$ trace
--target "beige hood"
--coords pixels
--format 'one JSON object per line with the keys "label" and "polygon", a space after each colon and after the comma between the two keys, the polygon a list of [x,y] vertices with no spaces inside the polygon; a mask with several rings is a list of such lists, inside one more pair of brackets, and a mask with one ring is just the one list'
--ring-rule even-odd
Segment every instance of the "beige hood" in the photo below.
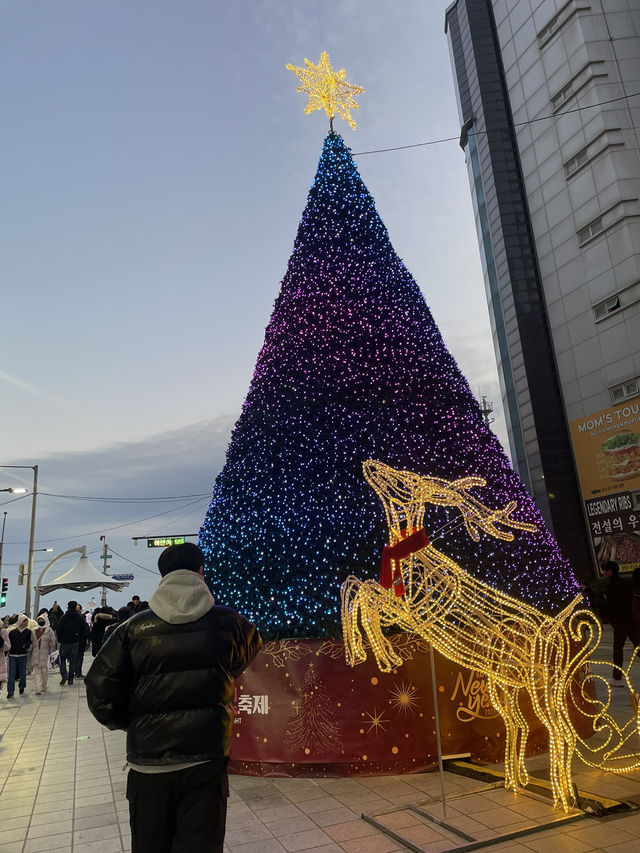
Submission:
{"label": "beige hood", "polygon": [[149,602],[150,609],[160,618],[171,624],[182,624],[192,622],[202,618],[214,605],[214,599],[204,580],[198,573],[188,570],[176,570],[166,575],[161,581]]}

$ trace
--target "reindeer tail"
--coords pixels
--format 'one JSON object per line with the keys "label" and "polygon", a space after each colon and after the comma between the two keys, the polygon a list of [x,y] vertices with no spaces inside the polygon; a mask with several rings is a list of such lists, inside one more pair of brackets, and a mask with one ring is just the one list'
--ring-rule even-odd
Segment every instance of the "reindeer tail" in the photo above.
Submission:
{"label": "reindeer tail", "polygon": [[593,732],[597,734],[597,742],[592,745],[579,737],[576,752],[583,762],[590,766],[613,773],[623,774],[640,768],[640,695],[634,690],[630,678],[630,672],[637,654],[640,654],[640,645],[632,655],[626,670],[621,671],[627,688],[631,711],[630,717],[622,724],[612,712],[612,690],[606,677],[611,671],[613,665],[610,661],[590,660],[589,665],[590,672],[587,680],[598,686],[598,699],[589,698],[593,710],[587,715],[592,718]]}

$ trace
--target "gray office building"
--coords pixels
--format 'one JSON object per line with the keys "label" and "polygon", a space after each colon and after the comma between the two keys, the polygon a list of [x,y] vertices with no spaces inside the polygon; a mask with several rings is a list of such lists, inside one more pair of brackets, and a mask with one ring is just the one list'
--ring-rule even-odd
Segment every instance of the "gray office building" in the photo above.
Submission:
{"label": "gray office building", "polygon": [[461,144],[466,158],[513,463],[580,578],[590,578],[596,563],[616,557],[626,571],[640,562],[640,0],[457,0],[446,9],[445,22],[460,112]]}

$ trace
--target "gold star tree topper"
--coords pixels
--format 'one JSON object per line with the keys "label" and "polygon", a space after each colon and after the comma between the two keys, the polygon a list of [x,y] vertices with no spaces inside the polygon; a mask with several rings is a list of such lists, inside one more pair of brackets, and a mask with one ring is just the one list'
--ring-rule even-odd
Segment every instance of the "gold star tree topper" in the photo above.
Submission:
{"label": "gold star tree topper", "polygon": [[304,60],[306,68],[296,67],[288,63],[286,68],[296,74],[303,83],[295,90],[308,94],[309,98],[305,111],[305,116],[316,110],[324,109],[329,117],[331,130],[333,133],[333,119],[336,114],[345,120],[353,130],[356,126],[348,110],[360,108],[354,100],[354,96],[364,92],[364,88],[348,83],[345,79],[345,70],[333,71],[327,52],[322,52],[319,63],[315,65],[307,59]]}

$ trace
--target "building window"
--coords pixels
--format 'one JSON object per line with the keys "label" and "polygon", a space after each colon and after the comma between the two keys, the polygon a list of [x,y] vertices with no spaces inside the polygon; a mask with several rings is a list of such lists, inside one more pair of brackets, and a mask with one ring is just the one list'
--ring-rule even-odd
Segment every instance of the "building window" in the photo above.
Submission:
{"label": "building window", "polygon": [[578,231],[578,239],[579,245],[583,245],[596,235],[603,231],[603,226],[602,217],[598,217],[586,226]]}
{"label": "building window", "polygon": [[567,178],[574,174],[583,165],[588,161],[588,149],[584,148],[568,161],[564,164],[565,175]]}
{"label": "building window", "polygon": [[569,0],[557,13],[537,34],[538,47],[542,48],[573,16],[582,11],[590,11],[591,7],[590,3],[579,0]]}
{"label": "building window", "polygon": [[553,112],[556,112],[579,92],[585,87],[592,83],[599,78],[606,78],[608,75],[606,69],[606,60],[594,59],[586,63],[556,94],[551,97],[550,101]]}
{"label": "building window", "polygon": [[614,404],[636,396],[640,393],[640,380],[636,378],[619,384],[610,388],[611,399]]}
{"label": "building window", "polygon": [[540,46],[547,42],[560,26],[559,16],[556,16],[538,33],[537,38]]}
{"label": "building window", "polygon": [[562,89],[562,90],[553,97],[551,101],[553,109],[555,110],[559,108],[563,103],[571,97],[574,93],[573,83],[571,82]]}
{"label": "building window", "polygon": [[596,320],[600,320],[621,307],[620,299],[619,296],[614,296],[593,306],[594,315]]}

